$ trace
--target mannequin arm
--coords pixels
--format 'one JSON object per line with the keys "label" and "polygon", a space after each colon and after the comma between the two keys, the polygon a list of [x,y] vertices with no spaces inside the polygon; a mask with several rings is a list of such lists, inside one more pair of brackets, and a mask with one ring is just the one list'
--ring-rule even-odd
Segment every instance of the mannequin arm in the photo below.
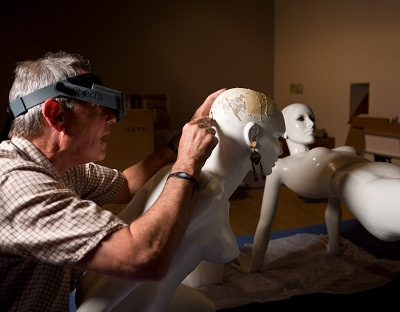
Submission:
{"label": "mannequin arm", "polygon": [[337,254],[339,251],[340,224],[341,220],[342,214],[340,203],[340,200],[337,196],[328,198],[328,203],[327,207],[325,211],[325,220],[327,228],[329,240],[328,249],[329,253],[333,254]]}
{"label": "mannequin arm", "polygon": [[260,271],[263,263],[268,246],[272,229],[272,224],[276,211],[280,193],[281,183],[276,173],[278,172],[273,172],[266,180],[261,208],[260,218],[257,226],[251,253],[251,257],[244,253],[244,257],[237,258],[232,264],[232,266],[242,273],[252,273]]}

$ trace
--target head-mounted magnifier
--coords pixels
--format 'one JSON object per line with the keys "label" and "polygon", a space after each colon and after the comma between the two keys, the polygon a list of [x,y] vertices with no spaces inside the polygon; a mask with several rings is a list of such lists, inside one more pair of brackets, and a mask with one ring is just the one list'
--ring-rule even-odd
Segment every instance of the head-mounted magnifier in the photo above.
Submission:
{"label": "head-mounted magnifier", "polygon": [[122,92],[109,88],[103,87],[99,76],[92,73],[87,73],[85,74],[68,78],[37,90],[31,93],[17,99],[10,103],[8,110],[9,114],[13,119],[25,113],[31,108],[42,103],[49,98],[54,98],[62,96],[83,101],[94,103],[111,109],[115,116],[117,121],[121,120],[126,112],[126,103],[125,98]]}

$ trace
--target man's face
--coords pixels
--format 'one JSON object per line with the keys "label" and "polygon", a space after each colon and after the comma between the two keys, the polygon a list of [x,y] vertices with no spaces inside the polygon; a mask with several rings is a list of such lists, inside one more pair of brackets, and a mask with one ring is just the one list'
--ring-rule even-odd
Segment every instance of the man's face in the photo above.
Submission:
{"label": "man's face", "polygon": [[110,125],[116,122],[115,115],[107,108],[93,103],[81,102],[74,107],[71,111],[71,116],[67,125],[67,133],[70,138],[69,143],[69,148],[73,155],[79,163],[85,163],[93,161],[100,161],[104,159],[106,155],[106,150],[107,144],[102,138],[110,133]]}

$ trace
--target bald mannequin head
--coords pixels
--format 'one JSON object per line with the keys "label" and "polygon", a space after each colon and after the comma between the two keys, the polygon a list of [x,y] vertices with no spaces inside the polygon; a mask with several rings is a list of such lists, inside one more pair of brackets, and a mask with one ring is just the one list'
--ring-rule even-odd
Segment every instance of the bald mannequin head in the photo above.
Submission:
{"label": "bald mannequin head", "polygon": [[296,103],[286,106],[282,111],[285,122],[286,131],[283,136],[286,140],[288,144],[292,143],[296,144],[307,145],[311,144],[315,142],[315,116],[312,110],[308,105],[300,103]]}

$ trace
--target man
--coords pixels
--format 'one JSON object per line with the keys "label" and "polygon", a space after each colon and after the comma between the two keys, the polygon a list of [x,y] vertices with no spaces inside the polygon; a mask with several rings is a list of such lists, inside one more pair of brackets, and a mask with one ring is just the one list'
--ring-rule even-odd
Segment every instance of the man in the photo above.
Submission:
{"label": "man", "polygon": [[[106,143],[102,140],[110,131],[110,125],[121,119],[125,112],[125,102],[122,94],[118,91],[102,87],[100,79],[92,73],[89,61],[78,55],[60,52],[47,54],[39,60],[23,62],[16,67],[14,84],[11,88],[9,114],[13,119],[9,135],[10,140],[3,141],[0,146],[0,311],[68,311],[69,292],[75,287],[76,271],[94,271],[130,279],[159,280],[166,274],[172,258],[182,238],[190,218],[192,206],[196,193],[197,179],[205,162],[218,142],[213,129],[209,127],[210,120],[207,116],[212,102],[224,89],[211,94],[197,110],[193,117],[170,142],[140,162],[121,172],[94,164],[106,157]],[[128,203],[146,182],[153,175],[163,166],[174,161],[172,173],[158,199],[146,213],[129,225],[101,207],[104,203]]]}

